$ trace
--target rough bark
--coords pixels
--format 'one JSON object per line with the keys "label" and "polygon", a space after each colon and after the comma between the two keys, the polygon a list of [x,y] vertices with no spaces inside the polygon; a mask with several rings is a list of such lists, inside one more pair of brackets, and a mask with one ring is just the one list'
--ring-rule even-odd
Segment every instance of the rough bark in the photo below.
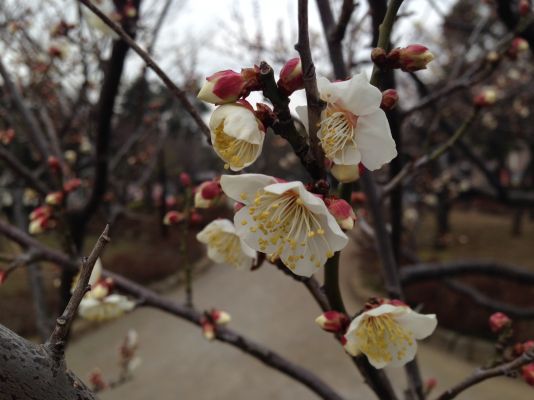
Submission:
{"label": "rough bark", "polygon": [[97,400],[96,396],[82,383],[80,379],[67,369],[64,362],[57,363],[43,345],[34,344],[19,336],[0,324],[0,400]]}

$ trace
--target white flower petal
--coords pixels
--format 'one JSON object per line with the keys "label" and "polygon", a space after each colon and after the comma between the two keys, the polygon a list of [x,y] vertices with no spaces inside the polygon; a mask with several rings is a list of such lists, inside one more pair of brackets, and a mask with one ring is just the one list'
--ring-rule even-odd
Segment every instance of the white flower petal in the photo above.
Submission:
{"label": "white flower petal", "polygon": [[367,169],[372,170],[378,169],[390,161],[397,156],[396,144],[391,135],[390,127],[385,114],[382,110],[378,110],[371,114],[360,117],[356,127],[356,142],[361,154],[361,161]]}
{"label": "white flower petal", "polygon": [[304,126],[306,130],[306,132],[309,132],[308,114],[308,110],[307,106],[298,106],[294,108],[300,120]]}
{"label": "white flower petal", "polygon": [[411,310],[409,312],[398,316],[397,315],[396,319],[400,325],[413,332],[415,338],[419,340],[423,339],[429,336],[433,333],[437,326],[437,319],[435,314],[421,314]]}
{"label": "white flower petal", "polygon": [[[241,175],[222,175],[220,182],[223,192],[229,197],[244,204],[249,204],[253,199],[256,192],[266,186],[278,182],[273,177],[261,174],[243,174]],[[242,195],[246,193],[246,197]]]}

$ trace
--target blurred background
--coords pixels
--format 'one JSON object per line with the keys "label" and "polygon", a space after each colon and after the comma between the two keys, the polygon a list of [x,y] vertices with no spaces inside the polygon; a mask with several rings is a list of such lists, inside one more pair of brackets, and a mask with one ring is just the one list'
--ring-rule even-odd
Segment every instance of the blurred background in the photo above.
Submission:
{"label": "blurred background", "polygon": [[[252,272],[237,272],[205,260],[204,249],[194,237],[213,218],[232,215],[230,204],[222,198],[212,209],[197,210],[199,216],[185,231],[162,225],[163,217],[168,210],[183,210],[187,190],[178,177],[185,171],[196,185],[224,173],[223,166],[182,106],[134,53],[118,45],[112,34],[96,28],[74,0],[5,0],[0,3],[0,204],[3,219],[26,230],[28,214],[40,204],[39,192],[15,175],[9,156],[15,157],[41,182],[53,181],[32,131],[44,132],[52,152],[82,184],[69,195],[66,221],[79,251],[90,249],[106,221],[111,221],[113,241],[102,259],[104,267],[178,298],[183,296],[183,265],[192,264],[195,272],[195,297],[203,307],[225,307],[238,318],[237,326],[292,358],[307,364],[339,386],[347,398],[369,398],[340,350],[311,324],[319,312],[311,301],[270,264]],[[505,311],[514,321],[514,341],[534,340],[534,253],[534,141],[532,105],[534,32],[527,30],[522,43],[502,49],[502,44],[517,26],[517,1],[406,0],[391,40],[396,47],[421,42],[436,56],[427,71],[397,74],[396,85],[400,99],[397,112],[399,160],[376,175],[384,187],[404,166],[447,140],[469,116],[474,94],[491,88],[498,96],[495,104],[482,110],[469,130],[448,153],[415,172],[383,203],[399,262],[404,266],[422,263],[430,269],[454,264],[479,265],[477,271],[457,276],[406,280],[408,303],[437,314],[441,330],[421,354],[425,378],[438,376],[439,384],[454,383],[464,373],[492,358],[494,337],[488,327],[488,318],[494,311]],[[196,94],[207,76],[219,70],[245,68],[266,60],[277,73],[286,61],[296,56],[296,1],[286,0],[261,1],[227,0],[154,0],[132,1],[115,1],[117,18],[129,29],[208,120],[212,107],[196,100]],[[85,378],[96,366],[113,375],[117,346],[128,329],[138,330],[143,362],[131,381],[102,394],[103,399],[143,399],[154,393],[149,385],[157,381],[160,399],[184,398],[308,398],[309,393],[223,345],[205,343],[196,329],[151,310],[139,310],[123,319],[105,325],[78,324],[70,354],[75,371]],[[70,277],[52,265],[34,263],[14,271],[0,288],[0,323],[35,341],[46,335],[69,290]],[[384,293],[373,238],[369,231],[364,197],[356,191],[352,198],[359,218],[342,261],[343,290],[355,312],[368,297]],[[358,1],[343,43],[347,65],[353,73],[372,70],[369,54],[373,46],[373,2]],[[309,177],[285,140],[268,131],[262,157],[246,171],[306,181]],[[310,37],[318,74],[332,77],[319,9],[310,1]],[[498,384],[493,380],[461,398],[498,399]],[[22,251],[0,236],[0,262],[7,264],[8,254]],[[50,246],[63,248],[56,232],[51,230],[37,237]],[[505,382],[500,388],[528,399],[525,389]],[[290,108],[306,103],[302,92],[292,95]],[[20,101],[32,112],[34,127],[21,112]],[[499,273],[501,267],[520,269],[524,274]],[[269,103],[256,92],[248,101]],[[320,356],[309,347],[330,346]],[[199,375],[207,375],[205,388],[198,388]],[[331,2],[337,16],[343,1]],[[439,369],[449,355],[451,368]],[[102,168],[102,149],[108,160]],[[287,303],[293,314],[286,316]]]}

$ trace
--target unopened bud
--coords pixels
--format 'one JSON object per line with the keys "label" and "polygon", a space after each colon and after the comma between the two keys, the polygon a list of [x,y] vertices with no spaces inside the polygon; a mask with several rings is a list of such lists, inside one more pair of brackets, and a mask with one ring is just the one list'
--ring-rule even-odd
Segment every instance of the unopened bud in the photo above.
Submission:
{"label": "unopened bud", "polygon": [[212,341],[215,337],[215,327],[212,322],[211,322],[207,319],[203,319],[201,322],[201,327],[203,336],[208,340]]}
{"label": "unopened bud", "polygon": [[518,5],[519,13],[521,16],[525,16],[529,13],[531,9],[530,0],[520,0]]}
{"label": "unopened bud", "polygon": [[128,1],[123,10],[124,10],[124,15],[129,18],[133,18],[137,15],[137,11],[134,5],[131,1]]}
{"label": "unopened bud", "polygon": [[512,322],[510,318],[505,314],[500,312],[496,312],[490,316],[489,321],[490,328],[493,333],[498,333],[502,332],[505,328],[511,327]]}
{"label": "unopened bud", "polygon": [[236,101],[241,97],[246,96],[252,90],[258,90],[260,86],[257,76],[257,68],[242,69],[241,74],[231,70],[220,71],[206,78],[206,81],[197,96],[199,99],[209,103],[218,104],[232,103]]}
{"label": "unopened bud", "polygon": [[519,54],[528,50],[529,48],[529,43],[524,39],[520,37],[515,37],[506,53],[511,59],[515,60]]}
{"label": "unopened bud", "polygon": [[189,174],[185,172],[181,172],[179,176],[179,178],[180,182],[183,187],[190,187],[192,183],[191,178]]}
{"label": "unopened bud", "polygon": [[63,190],[67,193],[71,192],[75,190],[80,187],[82,182],[81,179],[77,178],[72,178],[74,179],[70,179],[63,184]]}
{"label": "unopened bud", "polygon": [[28,228],[28,232],[33,235],[37,235],[43,233],[48,227],[48,225],[49,217],[40,217],[42,218],[38,218],[31,221]]}
{"label": "unopened bud", "polygon": [[346,230],[350,230],[354,227],[354,223],[356,219],[356,216],[351,205],[343,199],[327,199],[325,202],[331,215],[334,217],[342,229]]}
{"label": "unopened bud", "polygon": [[213,321],[218,325],[224,325],[230,322],[231,318],[230,314],[224,311],[215,309],[211,311],[210,315]]}
{"label": "unopened bud", "polygon": [[387,111],[392,110],[397,104],[399,97],[397,91],[394,89],[386,89],[382,94],[382,100],[380,106],[381,110]]}
{"label": "unopened bud", "polygon": [[31,220],[33,220],[45,217],[49,217],[52,213],[53,212],[52,208],[47,205],[43,205],[35,209],[30,213],[29,218]]}
{"label": "unopened bud", "polygon": [[7,277],[7,272],[4,270],[0,270],[0,285],[1,285],[6,281]]}
{"label": "unopened bud", "polygon": [[304,84],[302,68],[301,59],[299,58],[293,58],[286,63],[280,72],[280,77],[278,81],[278,87],[282,90],[285,95],[289,95],[296,91],[304,88]]}
{"label": "unopened bud", "polygon": [[518,356],[522,355],[525,352],[532,350],[534,347],[534,340],[530,340],[523,343],[519,343],[515,344],[514,349],[515,354]]}
{"label": "unopened bud", "polygon": [[485,89],[475,96],[473,100],[475,106],[480,107],[487,107],[492,105],[496,102],[497,98],[497,93],[494,89],[488,88],[490,89]]}
{"label": "unopened bud", "polygon": [[323,330],[336,333],[343,333],[346,329],[350,321],[347,315],[336,311],[327,311],[317,317],[315,321]]}
{"label": "unopened bud", "polygon": [[486,59],[491,63],[496,63],[500,58],[501,57],[498,52],[494,51],[491,51],[487,54]]}
{"label": "unopened bud", "polygon": [[192,211],[190,214],[189,218],[189,222],[191,226],[200,225],[198,224],[202,223],[203,219],[202,215],[195,211]]}
{"label": "unopened bud", "polygon": [[365,193],[360,191],[356,192],[353,192],[351,195],[351,203],[360,204],[361,204],[365,203],[367,199]]}
{"label": "unopened bud", "polygon": [[346,183],[353,182],[359,179],[360,175],[358,165],[352,165],[334,164],[330,171],[333,176],[341,183]]}
{"label": "unopened bud", "polygon": [[72,165],[72,164],[76,163],[77,159],[77,153],[73,150],[66,150],[64,154],[65,159],[68,163]]}
{"label": "unopened bud", "polygon": [[398,48],[391,51],[388,55],[388,63],[390,63],[393,68],[399,68],[406,72],[413,72],[426,69],[427,65],[434,59],[434,56],[425,45],[414,44],[403,48]]}
{"label": "unopened bud", "polygon": [[53,192],[48,194],[47,194],[45,198],[45,203],[53,206],[60,205],[63,201],[64,196],[62,192]]}
{"label": "unopened bud", "polygon": [[59,171],[60,169],[60,163],[57,157],[51,156],[49,156],[47,160],[47,163],[50,169],[55,173]]}
{"label": "unopened bud", "polygon": [[534,363],[530,363],[522,367],[521,371],[523,379],[525,380],[525,382],[531,386],[534,386]]}
{"label": "unopened bud", "polygon": [[170,211],[165,214],[163,221],[163,225],[174,225],[180,223],[184,218],[183,214],[177,211]]}

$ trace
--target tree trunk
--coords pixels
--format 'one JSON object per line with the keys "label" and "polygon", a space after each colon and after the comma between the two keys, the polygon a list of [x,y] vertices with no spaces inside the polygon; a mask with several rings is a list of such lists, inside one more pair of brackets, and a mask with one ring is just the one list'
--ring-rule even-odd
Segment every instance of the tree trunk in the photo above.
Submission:
{"label": "tree trunk", "polygon": [[0,400],[97,400],[96,396],[82,383],[80,379],[67,369],[64,361],[56,362],[43,345],[34,344],[19,336],[0,324]]}

